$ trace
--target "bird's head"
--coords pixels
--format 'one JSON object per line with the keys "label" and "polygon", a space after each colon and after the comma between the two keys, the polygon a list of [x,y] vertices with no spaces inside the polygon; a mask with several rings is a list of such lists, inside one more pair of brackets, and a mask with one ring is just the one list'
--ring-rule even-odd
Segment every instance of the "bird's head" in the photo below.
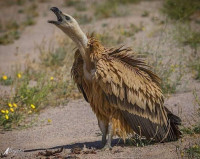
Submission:
{"label": "bird's head", "polygon": [[87,45],[87,39],[86,35],[82,32],[78,23],[73,17],[61,11],[56,7],[53,7],[49,10],[53,11],[56,16],[57,16],[57,20],[49,20],[48,22],[55,25],[59,28],[65,33],[76,43],[78,47],[86,47]]}
{"label": "bird's head", "polygon": [[57,20],[50,20],[47,22],[54,24],[59,28],[65,32],[65,33],[69,33],[74,32],[77,30],[75,29],[79,27],[79,26],[76,20],[71,16],[67,14],[62,12],[56,7],[52,7],[50,10],[54,12],[54,14],[57,16]]}

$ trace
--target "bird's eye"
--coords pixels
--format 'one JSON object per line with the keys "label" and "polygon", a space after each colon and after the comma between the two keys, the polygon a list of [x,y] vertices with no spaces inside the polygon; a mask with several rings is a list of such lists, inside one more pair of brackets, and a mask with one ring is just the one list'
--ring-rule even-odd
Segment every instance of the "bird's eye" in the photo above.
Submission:
{"label": "bird's eye", "polygon": [[66,16],[65,17],[66,20],[70,20],[70,17]]}

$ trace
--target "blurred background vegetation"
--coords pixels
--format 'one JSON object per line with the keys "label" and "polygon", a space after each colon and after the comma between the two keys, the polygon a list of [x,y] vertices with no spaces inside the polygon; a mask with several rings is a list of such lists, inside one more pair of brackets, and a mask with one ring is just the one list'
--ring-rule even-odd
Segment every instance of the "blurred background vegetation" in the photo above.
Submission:
{"label": "blurred background vegetation", "polygon": [[[75,17],[82,27],[90,33],[94,31],[96,36],[107,48],[124,44],[133,48],[138,56],[146,59],[147,63],[152,66],[153,71],[157,73],[162,80],[162,89],[167,98],[173,93],[188,91],[185,86],[200,81],[200,75],[200,1],[198,0],[163,0],[159,1],[153,0],[149,1],[143,0],[105,0],[101,1],[69,0],[63,0],[60,4],[64,10],[68,10],[72,11],[70,14]],[[56,44],[50,44],[44,40],[41,44],[37,46],[38,56],[38,61],[26,57],[26,65],[21,68],[14,69],[10,75],[5,72],[1,72],[0,86],[8,89],[7,93],[1,93],[0,98],[0,127],[5,130],[9,130],[15,128],[23,128],[33,124],[28,117],[36,116],[42,110],[48,106],[57,106],[66,104],[71,99],[83,98],[76,88],[70,77],[70,71],[73,60],[73,54],[75,46],[67,37],[63,36],[56,39]],[[7,0],[0,2],[0,9],[4,12],[6,8],[13,8],[13,14],[16,16],[0,16],[0,46],[9,46],[20,38],[26,28],[35,26],[39,17],[46,18],[48,10],[41,12],[41,5],[44,4],[50,8],[52,0]],[[132,9],[134,7],[146,2],[151,3],[156,3],[154,7],[158,10],[158,14],[153,14],[153,8]],[[190,147],[185,151],[191,156],[198,156],[200,151],[198,142],[196,147]],[[200,124],[192,127],[183,129],[183,133],[200,133]],[[194,96],[200,108],[199,98],[194,90]],[[135,16],[140,20],[136,23],[129,19]],[[140,40],[142,35],[144,35],[144,40]]]}

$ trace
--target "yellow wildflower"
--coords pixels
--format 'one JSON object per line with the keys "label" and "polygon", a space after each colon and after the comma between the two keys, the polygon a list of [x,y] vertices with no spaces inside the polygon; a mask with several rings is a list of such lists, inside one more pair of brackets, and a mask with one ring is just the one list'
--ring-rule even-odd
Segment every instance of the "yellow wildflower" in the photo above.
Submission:
{"label": "yellow wildflower", "polygon": [[184,157],[184,152],[181,152],[181,157]]}
{"label": "yellow wildflower", "polygon": [[10,112],[7,110],[4,112],[7,114]]}
{"label": "yellow wildflower", "polygon": [[13,103],[13,105],[16,109],[17,108],[17,104],[15,103]]}
{"label": "yellow wildflower", "polygon": [[9,111],[14,112],[14,109],[12,108],[9,109],[11,110]]}
{"label": "yellow wildflower", "polygon": [[178,68],[180,66],[177,64],[176,63],[175,68]]}
{"label": "yellow wildflower", "polygon": [[31,108],[34,109],[35,109],[35,105],[31,104]]}
{"label": "yellow wildflower", "polygon": [[6,110],[1,110],[1,114],[2,112],[4,115],[5,111]]}
{"label": "yellow wildflower", "polygon": [[14,107],[13,106],[11,103],[8,103],[9,108],[10,107]]}
{"label": "yellow wildflower", "polygon": [[5,118],[7,121],[9,118],[9,117],[6,113]]}
{"label": "yellow wildflower", "polygon": [[196,144],[192,146],[194,147],[192,148],[198,148],[198,145]]}
{"label": "yellow wildflower", "polygon": [[54,77],[50,77],[50,80],[53,81],[54,79]]}
{"label": "yellow wildflower", "polygon": [[19,79],[23,76],[19,73],[18,72],[17,76]]}
{"label": "yellow wildflower", "polygon": [[142,30],[145,31],[147,29],[144,27],[142,27]]}
{"label": "yellow wildflower", "polygon": [[48,123],[51,123],[53,121],[50,119],[48,119]]}
{"label": "yellow wildflower", "polygon": [[2,78],[3,80],[7,80],[8,77],[5,75],[3,75]]}
{"label": "yellow wildflower", "polygon": [[147,35],[149,38],[153,37],[153,32],[151,32]]}

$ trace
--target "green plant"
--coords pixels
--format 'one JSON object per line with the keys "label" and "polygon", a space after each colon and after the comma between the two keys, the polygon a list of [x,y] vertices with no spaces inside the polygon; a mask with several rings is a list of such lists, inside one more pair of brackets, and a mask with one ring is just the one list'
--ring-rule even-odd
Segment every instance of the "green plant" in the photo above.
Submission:
{"label": "green plant", "polygon": [[200,157],[200,143],[196,144],[195,144],[191,146],[190,146],[187,148],[185,148],[186,154],[187,152],[188,158],[194,159],[193,158],[199,159]]}
{"label": "green plant", "polygon": [[14,94],[10,94],[9,96],[5,97],[1,97],[0,107],[1,113],[0,112],[0,117],[2,120],[2,122],[0,122],[0,126],[4,126],[4,129],[9,129],[20,124],[19,122],[23,119],[26,114],[32,113],[32,110],[36,112],[40,110],[45,102],[50,90],[53,86],[50,82],[45,82],[47,81],[43,79],[43,76],[40,76],[40,79],[34,83],[36,84],[32,86],[30,78],[27,74],[23,74],[23,78],[20,77],[22,76],[18,74],[18,76],[14,78],[13,76],[12,88],[14,88]]}
{"label": "green plant", "polygon": [[[20,38],[20,34],[26,26],[29,26],[35,24],[34,18],[38,16],[37,8],[38,6],[33,2],[34,3],[30,3],[26,9],[22,10],[22,12],[19,10],[18,12],[19,14],[23,12],[25,12],[26,16],[25,20],[21,21],[18,21],[10,19],[9,21],[5,21],[0,23],[6,23],[3,25],[1,25],[0,30],[0,32],[3,32],[0,35],[0,44],[5,45],[11,43],[13,43],[15,39],[16,40]],[[19,0],[17,2],[19,1],[19,3],[24,2],[23,0]]]}
{"label": "green plant", "polygon": [[181,132],[184,134],[190,134],[190,135],[194,134],[193,128],[187,127],[183,127],[182,129],[181,127]]}
{"label": "green plant", "polygon": [[53,70],[55,77],[48,75],[50,72],[46,70],[35,70],[35,72],[29,68],[29,70],[24,70],[22,78],[21,76],[13,77],[13,81],[10,88],[14,88],[14,92],[7,96],[0,97],[0,125],[5,129],[11,129],[19,126],[23,126],[23,122],[29,115],[37,113],[41,110],[48,106],[61,105],[59,104],[68,102],[68,98],[73,96],[73,93],[70,93],[75,89],[75,85],[62,75],[65,74],[59,69],[60,72],[56,72],[58,68]]}
{"label": "green plant", "polygon": [[196,90],[194,90],[193,93],[195,100],[195,101],[199,108],[198,108],[200,112],[200,99],[197,94]]}
{"label": "green plant", "polygon": [[102,18],[106,18],[120,16],[124,16],[128,14],[127,10],[121,10],[123,9],[119,7],[125,5],[132,3],[136,3],[140,1],[138,0],[126,0],[122,1],[118,0],[107,0],[102,3],[98,3],[100,4],[95,5],[95,15],[96,17],[101,19]]}
{"label": "green plant", "polygon": [[3,5],[9,6],[16,5],[22,6],[23,5],[26,3],[26,0],[7,0],[5,1],[4,1]]}
{"label": "green plant", "polygon": [[190,24],[186,23],[185,24],[179,23],[176,24],[178,25],[175,25],[173,33],[174,39],[178,41],[179,43],[183,45],[187,45],[191,47],[191,50],[192,48],[194,53],[196,56],[198,48],[200,45],[200,33],[199,31],[195,31],[191,28]]}
{"label": "green plant", "polygon": [[149,16],[149,12],[148,11],[144,11],[141,16],[144,17],[148,17]]}
{"label": "green plant", "polygon": [[141,135],[137,135],[137,133],[135,136],[130,138],[126,139],[125,143],[127,144],[125,145],[140,147],[142,147],[153,144],[154,142],[152,140],[148,140],[145,138],[141,137]]}
{"label": "green plant", "polygon": [[95,9],[95,16],[98,18],[106,18],[114,16],[119,16],[120,14],[117,9],[118,9],[117,6],[117,2],[109,1],[105,1],[105,3],[97,5]]}
{"label": "green plant", "polygon": [[65,5],[70,7],[73,6],[77,5],[77,3],[80,3],[80,0],[64,0],[64,3]]}
{"label": "green plant", "polygon": [[169,61],[167,64],[163,64],[162,59],[163,61],[162,57],[157,57],[157,60],[153,61],[150,62],[150,65],[153,66],[154,72],[156,72],[161,79],[161,87],[164,94],[168,94],[175,93],[176,91],[177,86],[179,85],[183,75],[181,69],[182,65],[181,64],[177,65],[179,64],[174,65],[174,64],[169,65]]}
{"label": "green plant", "polygon": [[87,10],[86,2],[79,0],[64,0],[64,4],[69,7],[73,7],[71,6],[76,7],[74,8],[78,11],[83,11]]}
{"label": "green plant", "polygon": [[195,31],[191,32],[190,36],[184,38],[186,39],[182,42],[186,45],[189,45],[193,50],[194,48],[194,52],[195,56],[197,53],[197,49],[200,45],[200,32],[196,32]]}
{"label": "green plant", "polygon": [[22,106],[26,106],[27,107],[32,105],[30,104],[32,104],[36,105],[36,109],[37,111],[42,108],[39,107],[42,107],[41,102],[44,103],[47,99],[46,97],[48,96],[49,92],[53,87],[53,85],[50,81],[50,80],[47,82],[45,82],[44,77],[41,77],[37,80],[35,85],[31,85],[30,81],[28,77],[24,77],[24,80],[19,83],[21,84],[18,84],[15,93],[14,100],[19,102],[20,99],[20,105]]}
{"label": "green plant", "polygon": [[20,32],[17,30],[12,30],[7,32],[6,32],[2,35],[0,37],[0,44],[1,44],[5,45],[13,42],[14,40],[19,39],[20,35]]}
{"label": "green plant", "polygon": [[188,20],[192,14],[193,14],[200,9],[200,4],[199,0],[165,0],[163,7],[163,12],[167,14],[171,19],[180,20]]}
{"label": "green plant", "polygon": [[13,81],[13,80],[10,76],[8,77],[5,75],[3,75],[0,79],[0,84],[3,85],[7,85],[5,86],[12,85]]}
{"label": "green plant", "polygon": [[33,18],[28,16],[27,15],[26,21],[23,22],[24,26],[30,26],[35,24],[35,22]]}
{"label": "green plant", "polygon": [[85,14],[77,14],[76,12],[73,16],[76,20],[77,18],[78,23],[81,24],[87,24],[91,22],[92,20],[92,18]]}
{"label": "green plant", "polygon": [[196,80],[200,80],[200,58],[196,58],[190,61],[192,62],[189,63],[189,67],[192,68],[190,69],[194,71],[194,77]]}
{"label": "green plant", "polygon": [[192,127],[185,127],[181,128],[181,132],[184,134],[190,134],[188,135],[196,134],[200,134],[200,124],[197,124]]}
{"label": "green plant", "polygon": [[181,75],[176,77],[176,79],[174,80],[170,79],[170,78],[174,72],[175,71],[173,67],[175,66],[171,65],[171,67],[169,69],[159,70],[158,73],[160,76],[162,81],[161,86],[162,89],[165,94],[175,93],[177,85],[179,85],[180,81],[182,76]]}
{"label": "green plant", "polygon": [[[191,127],[184,127],[180,130],[185,134],[191,134],[189,135],[194,134],[200,134],[200,123],[199,122],[197,123]],[[196,89],[195,91],[194,89],[193,94],[195,101],[195,103],[198,107],[198,111],[200,111],[200,100],[197,94]]]}
{"label": "green plant", "polygon": [[126,28],[124,28],[121,26],[120,25],[117,29],[117,33],[118,32],[122,35],[126,37],[132,37],[137,33],[142,30],[142,23],[140,27],[139,25],[139,27],[133,24],[130,24],[130,26]]}
{"label": "green plant", "polygon": [[[69,39],[58,39],[59,46],[57,48],[45,47],[46,43],[42,43],[38,48],[41,55],[38,63],[32,62],[28,59],[27,60],[25,68],[26,68],[23,72],[16,70],[14,70],[13,76],[9,77],[3,75],[0,83],[5,84],[12,79],[12,83],[9,82],[11,90],[9,95],[5,95],[0,97],[0,127],[7,129],[11,129],[17,127],[25,127],[31,123],[28,120],[27,122],[28,116],[32,116],[48,106],[56,106],[62,104],[66,104],[70,98],[79,98],[81,97],[80,93],[76,90],[76,86],[74,84],[71,80],[70,75],[70,67],[72,66],[73,58],[74,54],[72,53],[74,47]],[[14,105],[18,105],[15,107]]]}
{"label": "green plant", "polygon": [[19,28],[19,24],[15,21],[8,21],[6,24],[6,29],[9,30],[17,30]]}
{"label": "green plant", "polygon": [[197,125],[193,128],[194,132],[194,133],[199,134],[200,134],[200,124]]}
{"label": "green plant", "polygon": [[102,34],[95,34],[96,38],[105,46],[109,47],[119,44],[121,44],[123,40],[122,37],[118,36],[120,37],[113,37],[115,36],[108,34],[110,33],[105,32]]}

